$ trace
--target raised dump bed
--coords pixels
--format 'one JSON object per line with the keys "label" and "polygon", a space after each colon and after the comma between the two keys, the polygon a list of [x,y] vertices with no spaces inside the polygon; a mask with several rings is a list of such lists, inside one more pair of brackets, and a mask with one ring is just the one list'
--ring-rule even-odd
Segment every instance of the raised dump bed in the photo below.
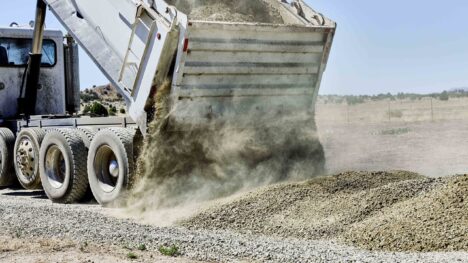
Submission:
{"label": "raised dump bed", "polygon": [[322,75],[325,69],[336,26],[334,22],[326,18],[303,3],[271,0],[242,1],[188,0],[147,1],[127,0],[102,0],[97,2],[89,0],[73,0],[59,1],[47,0],[52,10],[68,30],[75,37],[126,99],[130,115],[145,132],[153,96],[167,78],[172,79],[172,119],[185,123],[201,123],[207,119],[223,119],[242,116],[253,110],[261,114],[282,111],[302,111],[313,112],[315,100],[319,89]]}
{"label": "raised dump bed", "polygon": [[286,112],[313,112],[316,98],[320,85],[322,75],[325,69],[336,26],[334,22],[324,17],[304,4],[300,5],[273,0],[239,1],[220,1],[168,0],[168,4],[174,4],[177,9],[188,14],[188,22],[185,34],[185,50],[179,50],[176,71],[173,78],[173,93],[177,109],[172,115],[180,122],[194,125],[200,122],[200,118],[222,118],[231,120],[249,113],[250,118],[254,112],[262,115],[276,113],[280,110]]}

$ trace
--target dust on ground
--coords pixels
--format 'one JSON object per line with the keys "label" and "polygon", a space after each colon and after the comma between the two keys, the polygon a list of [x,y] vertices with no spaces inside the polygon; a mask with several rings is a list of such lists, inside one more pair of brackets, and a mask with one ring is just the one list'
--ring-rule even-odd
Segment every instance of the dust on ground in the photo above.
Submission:
{"label": "dust on ground", "polygon": [[429,178],[410,172],[396,171],[398,172],[349,172],[329,177],[318,177],[302,183],[282,184],[261,189],[225,203],[213,206],[188,220],[182,221],[180,225],[193,229],[227,229],[247,233],[316,240],[321,239],[334,239],[362,248],[396,251],[468,251],[468,175],[437,179]]}
{"label": "dust on ground", "polygon": [[236,22],[255,22],[264,23],[283,24],[284,22],[278,10],[272,5],[271,0],[242,0],[238,1],[226,0],[167,0],[168,4],[174,5],[180,10],[188,15],[190,19],[194,20],[213,21]]}

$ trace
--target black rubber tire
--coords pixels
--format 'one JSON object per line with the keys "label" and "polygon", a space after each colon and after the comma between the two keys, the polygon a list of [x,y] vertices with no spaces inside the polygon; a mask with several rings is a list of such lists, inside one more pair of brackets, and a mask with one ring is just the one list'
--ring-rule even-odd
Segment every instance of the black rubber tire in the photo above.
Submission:
{"label": "black rubber tire", "polygon": [[5,187],[13,185],[17,181],[16,177],[14,173],[13,164],[13,150],[15,142],[15,137],[12,131],[6,128],[0,128],[0,187]]}
{"label": "black rubber tire", "polygon": [[[43,141],[40,150],[40,163],[39,161],[41,179],[44,190],[49,199],[57,203],[74,203],[82,200],[86,193],[88,186],[88,181],[86,167],[87,149],[78,131],[74,129],[53,129],[48,132]],[[64,171],[59,171],[59,162],[63,159]]]}
{"label": "black rubber tire", "polygon": [[[110,128],[99,131],[95,136],[89,148],[87,166],[89,183],[93,194],[98,203],[105,206],[112,204],[116,201],[124,197],[126,192],[130,188],[134,175],[133,141],[135,134],[135,130],[122,128]],[[106,150],[106,155],[113,154],[112,158],[118,163],[118,176],[113,178],[111,176],[108,167],[111,157],[102,156],[100,153],[102,149]]]}
{"label": "black rubber tire", "polygon": [[[96,131],[90,128],[84,128],[80,127],[76,129],[77,131],[80,135],[87,149],[88,150],[93,139],[96,133]],[[85,203],[96,203],[96,202],[88,182],[86,193],[80,202]]]}
{"label": "black rubber tire", "polygon": [[14,166],[17,178],[22,187],[29,190],[42,189],[39,167],[39,163],[40,162],[36,161],[31,176],[27,177],[22,173],[19,162],[20,157],[18,151],[20,146],[20,142],[24,139],[28,139],[31,143],[31,148],[33,155],[36,160],[39,160],[39,156],[40,146],[46,134],[46,130],[39,128],[26,128],[21,130],[17,136],[13,152],[14,158]]}
{"label": "black rubber tire", "polygon": [[87,149],[89,149],[91,143],[96,133],[96,132],[91,129],[87,128],[77,128],[76,130],[80,135]]}

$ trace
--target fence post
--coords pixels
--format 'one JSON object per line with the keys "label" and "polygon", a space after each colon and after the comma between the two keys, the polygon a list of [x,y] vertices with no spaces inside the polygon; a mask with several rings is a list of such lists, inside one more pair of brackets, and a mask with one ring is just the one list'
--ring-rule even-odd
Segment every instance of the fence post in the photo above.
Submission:
{"label": "fence post", "polygon": [[347,111],[347,123],[350,124],[350,116],[349,107],[350,107],[348,103],[347,104],[347,109],[346,107]]}
{"label": "fence post", "polygon": [[390,100],[388,100],[388,114],[389,122],[391,122],[391,113]]}
{"label": "fence post", "polygon": [[430,100],[431,108],[431,121],[434,122],[434,113],[433,104],[433,100],[432,96]]}

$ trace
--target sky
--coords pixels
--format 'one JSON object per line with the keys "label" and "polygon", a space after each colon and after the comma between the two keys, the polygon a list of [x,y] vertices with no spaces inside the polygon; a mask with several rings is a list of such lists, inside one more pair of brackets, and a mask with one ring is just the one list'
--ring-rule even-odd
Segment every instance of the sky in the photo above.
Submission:
{"label": "sky", "polygon": [[[468,0],[458,0],[437,1],[433,0],[398,0],[386,1],[364,0],[305,0],[309,5],[338,23],[338,27],[329,62],[324,76],[320,93],[346,95],[390,93],[404,92],[409,93],[428,93],[464,87],[468,87]],[[22,0],[8,1],[4,0],[0,12],[0,25],[7,26],[14,21],[24,25],[34,18],[35,0]],[[82,88],[109,83],[85,53],[81,51],[80,55]],[[46,24],[47,28],[62,28],[52,14],[48,13]]]}

